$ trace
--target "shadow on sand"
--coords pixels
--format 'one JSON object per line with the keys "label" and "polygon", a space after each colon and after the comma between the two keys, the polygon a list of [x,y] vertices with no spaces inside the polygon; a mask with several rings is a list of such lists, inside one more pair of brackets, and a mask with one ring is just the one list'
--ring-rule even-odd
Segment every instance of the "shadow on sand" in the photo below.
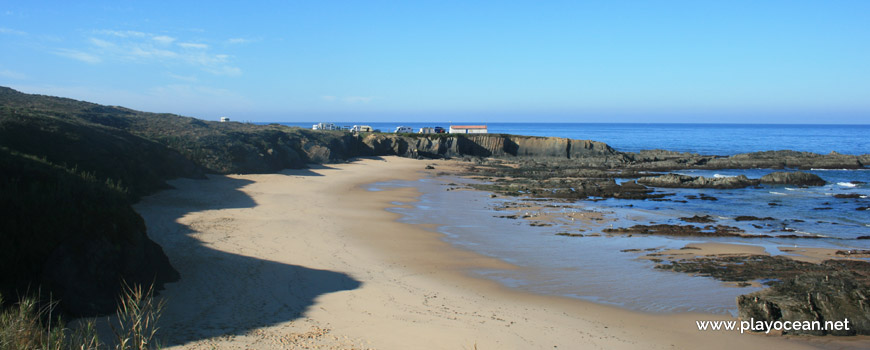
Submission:
{"label": "shadow on sand", "polygon": [[[300,318],[319,296],[330,293],[355,289],[361,286],[360,282],[343,273],[292,265],[216,250],[203,243],[226,237],[230,232],[257,235],[257,227],[229,228],[233,225],[232,218],[217,217],[207,222],[179,223],[180,219],[191,213],[212,210],[254,208],[258,203],[239,189],[252,181],[221,176],[209,176],[209,180],[177,180],[175,186],[185,190],[168,190],[146,198],[135,206],[146,221],[149,236],[163,247],[172,264],[181,274],[180,282],[167,284],[162,295],[167,297],[167,304],[160,326],[160,337],[168,346],[185,344],[219,336],[244,334],[252,330]],[[321,176],[310,170],[288,170],[281,173],[290,176]],[[271,253],[292,255],[292,247],[273,246]],[[287,227],[288,232],[305,228]]]}

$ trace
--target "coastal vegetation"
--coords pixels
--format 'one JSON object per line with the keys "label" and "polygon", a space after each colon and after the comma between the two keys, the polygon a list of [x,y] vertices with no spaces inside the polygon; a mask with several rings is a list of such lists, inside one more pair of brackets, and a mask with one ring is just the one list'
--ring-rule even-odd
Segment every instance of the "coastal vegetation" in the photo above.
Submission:
{"label": "coastal vegetation", "polygon": [[[116,313],[116,320],[109,321],[113,337],[108,342],[100,340],[94,319],[83,320],[76,327],[68,327],[58,313],[56,301],[42,302],[39,298],[25,297],[16,303],[0,309],[0,350],[22,350],[31,349],[62,350],[71,349],[84,350],[97,349],[140,350],[160,348],[156,334],[158,329],[157,324],[165,304],[153,298],[153,288],[144,288],[140,285],[133,286],[125,285]],[[0,294],[0,302],[4,301]]]}

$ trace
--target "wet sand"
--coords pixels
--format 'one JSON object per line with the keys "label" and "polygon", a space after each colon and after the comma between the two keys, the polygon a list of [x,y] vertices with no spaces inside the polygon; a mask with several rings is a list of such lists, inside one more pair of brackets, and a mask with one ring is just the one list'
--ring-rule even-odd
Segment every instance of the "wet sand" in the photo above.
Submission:
{"label": "wet sand", "polygon": [[[611,349],[736,348],[746,349],[840,347],[866,347],[867,339],[785,337],[724,331],[698,332],[694,321],[731,319],[720,315],[683,313],[670,315],[640,313],[569,298],[537,295],[509,289],[489,280],[471,277],[469,270],[513,268],[504,262],[453,247],[427,228],[396,222],[400,215],[383,210],[397,202],[411,202],[419,194],[412,188],[368,192],[366,184],[391,180],[412,180],[444,169],[450,163],[387,157],[265,175],[210,176],[209,180],[173,180],[174,188],[146,198],[134,207],[145,219],[151,237],[162,246],[183,279],[169,285],[161,295],[168,303],[161,324],[161,333],[169,348],[240,348],[251,349],[298,348],[456,349],[603,348]],[[426,164],[434,164],[436,170],[422,170]]]}

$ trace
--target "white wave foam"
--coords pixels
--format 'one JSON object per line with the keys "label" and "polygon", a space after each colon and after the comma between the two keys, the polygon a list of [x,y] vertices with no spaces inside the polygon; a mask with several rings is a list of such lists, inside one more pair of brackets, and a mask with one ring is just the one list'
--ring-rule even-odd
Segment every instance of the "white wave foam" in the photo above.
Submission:
{"label": "white wave foam", "polygon": [[846,182],[839,182],[836,184],[843,187],[847,187],[852,188],[857,187],[857,185],[852,183]]}
{"label": "white wave foam", "polygon": [[800,189],[794,188],[790,188],[786,187],[785,190],[792,191],[796,191]]}
{"label": "white wave foam", "polygon": [[771,194],[778,195],[786,195],[785,193],[770,191],[769,193]]}
{"label": "white wave foam", "polygon": [[731,175],[726,175],[718,174],[714,174],[713,177],[716,178],[728,178],[735,177],[737,176]]}

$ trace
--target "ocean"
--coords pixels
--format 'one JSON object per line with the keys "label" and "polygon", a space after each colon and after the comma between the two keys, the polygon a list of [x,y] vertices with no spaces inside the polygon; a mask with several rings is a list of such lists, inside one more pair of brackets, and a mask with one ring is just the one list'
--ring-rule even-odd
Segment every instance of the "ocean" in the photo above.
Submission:
{"label": "ocean", "polygon": [[[699,189],[662,189],[661,192],[674,193],[672,201],[610,199],[598,201],[578,201],[561,210],[579,210],[601,213],[607,220],[582,226],[586,233],[599,232],[606,227],[627,227],[637,224],[686,224],[678,218],[709,214],[718,220],[717,224],[739,227],[748,233],[776,235],[785,234],[824,236],[820,239],[769,238],[718,238],[611,236],[564,237],[555,235],[566,227],[535,227],[522,220],[500,218],[507,213],[496,209],[517,198],[490,198],[488,194],[476,191],[446,191],[450,184],[471,181],[457,178],[425,179],[414,182],[393,182],[372,184],[372,190],[394,187],[416,187],[422,194],[418,200],[390,210],[403,215],[402,222],[435,225],[446,241],[457,246],[506,261],[520,268],[508,271],[473,271],[482,277],[496,280],[507,286],[531,292],[572,297],[649,312],[696,311],[736,315],[736,296],[756,291],[757,287],[738,288],[711,279],[655,269],[653,262],[643,259],[636,249],[672,249],[696,242],[715,242],[758,245],[772,255],[787,254],[781,247],[818,247],[842,249],[870,249],[870,240],[856,238],[870,234],[870,169],[848,170],[812,170],[828,184],[819,187],[775,186],[729,190]],[[870,154],[870,125],[594,124],[489,124],[489,132],[588,139],[604,142],[621,151],[658,149],[719,155],[786,149],[819,153]],[[720,170],[684,170],[677,173],[695,176],[715,177],[745,175],[757,179],[775,169],[724,169]],[[776,218],[772,221],[739,221],[735,218],[742,215]],[[375,128],[388,129],[398,123],[369,123]],[[719,199],[715,201],[690,199],[702,193]],[[405,123],[410,126],[450,125],[446,123]],[[849,194],[853,198],[837,198]]]}
{"label": "ocean", "polygon": [[[870,125],[799,125],[777,124],[646,124],[624,123],[488,123],[489,132],[521,135],[562,137],[603,142],[620,151],[631,152],[647,149],[662,149],[711,155],[725,155],[770,150],[792,150],[827,154],[833,151],[844,154],[861,154],[870,153]],[[358,123],[335,123],[341,126],[368,125],[386,132],[392,132],[399,126],[408,126],[417,130],[421,127],[478,124],[482,123],[417,122],[399,123]],[[285,125],[311,128],[316,122],[280,123]]]}

